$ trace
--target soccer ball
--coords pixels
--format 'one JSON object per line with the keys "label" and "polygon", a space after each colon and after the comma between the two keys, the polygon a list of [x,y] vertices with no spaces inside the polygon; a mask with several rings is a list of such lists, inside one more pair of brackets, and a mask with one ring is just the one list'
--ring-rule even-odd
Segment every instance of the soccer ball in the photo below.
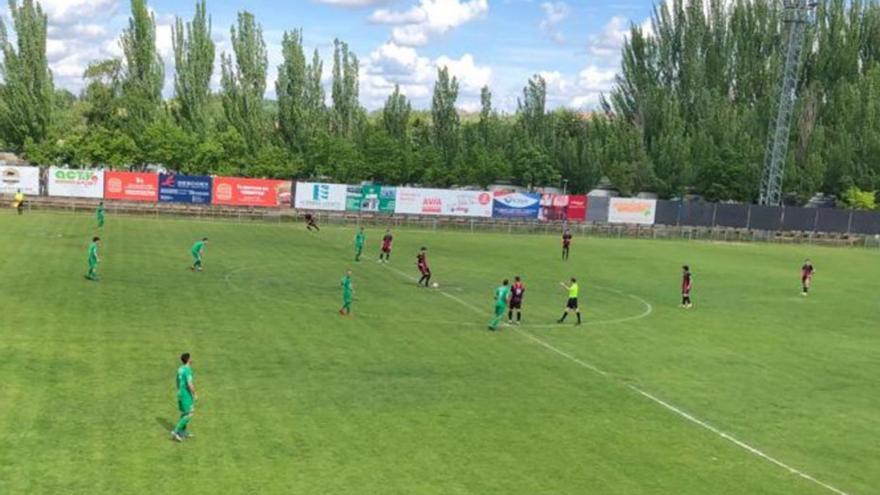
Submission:
{"label": "soccer ball", "polygon": [[432,282],[432,287],[435,288],[439,288],[439,283],[435,282],[433,284]]}

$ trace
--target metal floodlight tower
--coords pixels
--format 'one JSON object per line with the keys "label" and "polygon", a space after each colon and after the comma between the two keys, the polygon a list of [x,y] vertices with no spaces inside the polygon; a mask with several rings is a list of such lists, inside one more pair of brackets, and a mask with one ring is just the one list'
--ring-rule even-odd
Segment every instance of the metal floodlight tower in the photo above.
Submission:
{"label": "metal floodlight tower", "polygon": [[788,150],[792,117],[797,99],[797,89],[803,51],[804,37],[807,27],[813,20],[813,13],[817,3],[813,0],[784,0],[784,8],[783,21],[786,27],[784,36],[786,40],[784,65],[782,70],[779,97],[775,116],[771,122],[765,166],[760,191],[760,204],[776,206],[782,203],[782,187],[785,163]]}

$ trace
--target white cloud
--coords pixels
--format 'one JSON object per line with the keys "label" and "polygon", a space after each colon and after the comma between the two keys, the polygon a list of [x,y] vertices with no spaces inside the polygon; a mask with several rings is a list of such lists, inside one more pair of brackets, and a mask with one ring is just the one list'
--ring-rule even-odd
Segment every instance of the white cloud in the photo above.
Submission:
{"label": "white cloud", "polygon": [[431,37],[441,35],[459,26],[485,16],[489,10],[488,0],[419,0],[419,4],[405,11],[382,9],[375,11],[369,18],[371,22],[397,25],[392,29],[391,38],[396,44],[407,46],[421,46],[427,44]]}
{"label": "white cloud", "polygon": [[389,0],[314,0],[318,3],[336,6],[345,7],[361,7],[374,6],[382,4],[388,3]]}
{"label": "white cloud", "polygon": [[41,0],[40,2],[52,25],[64,25],[82,22],[83,19],[95,17],[110,17],[116,14],[120,6],[120,0]]}
{"label": "white cloud", "polygon": [[586,109],[596,106],[602,93],[608,93],[613,87],[617,72],[612,69],[602,68],[594,65],[590,65],[582,70],[575,76],[567,76],[558,71],[539,72],[547,84],[547,100],[550,107],[564,106],[582,109]]}
{"label": "white cloud", "polygon": [[623,17],[615,16],[608,22],[598,34],[590,36],[588,48],[590,54],[600,57],[615,57],[619,56],[622,48],[630,32],[630,21]]}
{"label": "white cloud", "polygon": [[380,108],[396,84],[400,85],[401,91],[414,101],[417,106],[425,107],[429,104],[438,69],[445,66],[458,79],[460,87],[459,107],[465,109],[472,107],[478,100],[480,88],[490,83],[493,74],[491,67],[478,65],[472,54],[467,53],[458,58],[443,56],[433,60],[418,54],[415,48],[399,45],[390,40],[376,49],[363,61],[360,77],[362,102],[368,109]]}
{"label": "white cloud", "polygon": [[558,30],[558,25],[569,17],[571,10],[567,3],[563,1],[545,2],[541,4],[541,8],[544,12],[544,16],[539,25],[540,30],[548,35],[555,41],[559,43],[565,43],[565,36]]}

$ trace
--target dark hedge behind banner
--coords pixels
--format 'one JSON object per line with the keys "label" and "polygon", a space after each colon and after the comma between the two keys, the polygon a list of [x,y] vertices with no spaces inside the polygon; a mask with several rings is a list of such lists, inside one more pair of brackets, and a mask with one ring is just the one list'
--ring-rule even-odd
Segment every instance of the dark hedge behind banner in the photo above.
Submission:
{"label": "dark hedge behind banner", "polygon": [[850,226],[850,220],[851,212],[848,210],[843,210],[827,208],[822,208],[818,210],[818,218],[816,230],[820,232],[839,233],[845,233],[849,232]]}
{"label": "dark hedge behind banner", "polygon": [[783,230],[790,231],[814,231],[816,226],[817,210],[816,208],[785,207],[783,213]]}
{"label": "dark hedge behind banner", "polygon": [[655,223],[663,225],[675,226],[679,224],[679,217],[682,203],[678,201],[662,200],[657,200],[656,210]]}
{"label": "dark hedge behind banner", "polygon": [[749,219],[749,205],[741,204],[717,204],[715,214],[715,225],[718,226],[734,228],[744,228],[748,227]]}
{"label": "dark hedge behind banner", "polygon": [[703,227],[712,227],[714,224],[714,213],[715,203],[695,202],[689,201],[682,204],[680,219],[680,224],[683,225]]}
{"label": "dark hedge behind banner", "polygon": [[748,228],[756,230],[779,230],[781,227],[781,208],[777,207],[753,205],[750,209],[750,216]]}
{"label": "dark hedge behind banner", "polygon": [[608,218],[609,202],[609,198],[596,196],[592,196],[588,198],[587,211],[587,221],[597,223],[606,223]]}
{"label": "dark hedge behind banner", "polygon": [[860,211],[854,211],[852,215],[852,232],[875,235],[880,233],[880,214],[874,212]]}

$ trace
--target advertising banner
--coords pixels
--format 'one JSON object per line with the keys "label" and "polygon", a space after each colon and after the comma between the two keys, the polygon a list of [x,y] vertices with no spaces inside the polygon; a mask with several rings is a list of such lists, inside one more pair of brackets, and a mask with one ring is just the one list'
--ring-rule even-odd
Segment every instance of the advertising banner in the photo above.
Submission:
{"label": "advertising banner", "polygon": [[362,190],[362,186],[347,185],[346,188],[346,199],[345,210],[351,212],[357,212],[361,211]]}
{"label": "advertising banner", "polygon": [[588,198],[584,195],[570,195],[568,201],[567,220],[573,222],[584,222],[586,221],[588,206]]}
{"label": "advertising banner", "polygon": [[159,191],[159,175],[152,173],[145,173],[123,172],[107,171],[105,174],[104,197],[106,199],[133,201],[143,201],[154,202],[158,201]]}
{"label": "advertising banner", "polygon": [[12,195],[16,194],[19,190],[26,195],[39,195],[40,191],[40,169],[36,167],[10,166],[0,166],[0,194],[7,194]]}
{"label": "advertising banner", "polygon": [[540,210],[538,218],[543,221],[562,221],[585,222],[587,218],[587,212],[588,200],[586,196],[580,195],[570,195],[550,194],[541,194],[540,206]]}
{"label": "advertising banner", "polygon": [[159,200],[162,202],[171,202],[195,204],[210,204],[212,193],[212,178],[208,176],[192,176],[165,174],[160,174],[159,179]]}
{"label": "advertising banner", "polygon": [[275,207],[290,204],[290,195],[291,181],[226,177],[213,177],[212,186],[212,203],[216,205]]}
{"label": "advertising banner", "polygon": [[64,169],[51,167],[49,171],[48,182],[48,191],[50,196],[95,198],[102,198],[104,193],[104,171],[93,169]]}
{"label": "advertising banner", "polygon": [[393,187],[386,187],[384,186],[380,188],[379,195],[379,212],[384,213],[393,214],[395,211],[397,188]]}
{"label": "advertising banner", "polygon": [[653,225],[656,213],[656,200],[652,200],[631,198],[611,198],[609,204],[608,222],[613,223],[640,224],[649,225]]}
{"label": "advertising banner", "polygon": [[298,182],[296,185],[295,202],[295,207],[301,209],[319,210],[340,211],[345,211],[347,199],[347,186],[338,184],[311,183],[305,182]]}
{"label": "advertising banner", "polygon": [[362,187],[362,194],[360,202],[360,211],[367,212],[378,212],[380,208],[380,202],[381,186],[375,185],[370,185]]}
{"label": "advertising banner", "polygon": [[492,214],[492,194],[484,191],[447,190],[431,189],[397,188],[395,208],[395,213],[405,214],[457,216],[490,218]]}
{"label": "advertising banner", "polygon": [[493,217],[498,218],[506,218],[537,219],[541,204],[541,195],[534,193],[527,193],[500,191],[493,192]]}

